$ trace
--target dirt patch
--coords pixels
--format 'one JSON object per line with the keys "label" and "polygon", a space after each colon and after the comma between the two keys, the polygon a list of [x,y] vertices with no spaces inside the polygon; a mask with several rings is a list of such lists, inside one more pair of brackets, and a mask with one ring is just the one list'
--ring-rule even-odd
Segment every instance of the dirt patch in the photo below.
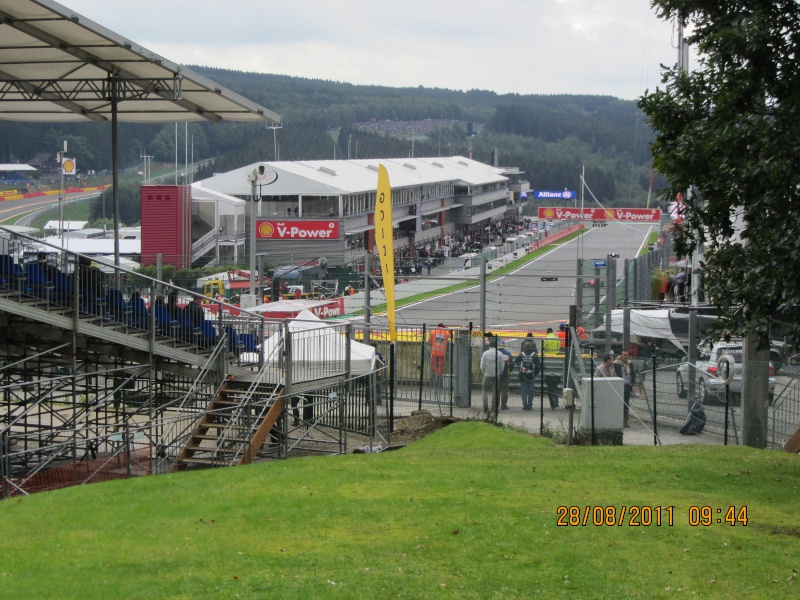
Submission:
{"label": "dirt patch", "polygon": [[448,425],[461,420],[454,417],[434,417],[429,411],[416,411],[412,416],[394,420],[394,430],[392,434],[392,446],[405,445],[421,439],[434,432]]}

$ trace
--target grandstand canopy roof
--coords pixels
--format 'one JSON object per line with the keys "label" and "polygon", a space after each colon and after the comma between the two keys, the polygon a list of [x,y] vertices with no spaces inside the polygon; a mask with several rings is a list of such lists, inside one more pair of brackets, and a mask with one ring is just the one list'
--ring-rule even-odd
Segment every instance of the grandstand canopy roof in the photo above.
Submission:
{"label": "grandstand canopy roof", "polygon": [[112,96],[117,99],[117,117],[120,121],[147,123],[197,121],[264,121],[280,123],[279,115],[109,30],[68,8],[51,0],[0,0],[0,119],[30,122],[105,122],[112,117]]}
{"label": "grandstand canopy roof", "polygon": [[34,171],[37,169],[27,164],[0,164],[0,172],[13,171]]}
{"label": "grandstand canopy roof", "polygon": [[507,182],[506,169],[492,166],[459,156],[430,158],[333,160],[265,162],[251,164],[195,183],[195,190],[200,187],[235,196],[248,196],[251,192],[251,186],[246,177],[257,165],[263,165],[274,174],[269,183],[259,187],[260,193],[267,195],[339,195],[375,192],[377,185],[377,171],[380,164],[385,165],[393,189],[437,184],[447,182],[472,186],[476,186]]}

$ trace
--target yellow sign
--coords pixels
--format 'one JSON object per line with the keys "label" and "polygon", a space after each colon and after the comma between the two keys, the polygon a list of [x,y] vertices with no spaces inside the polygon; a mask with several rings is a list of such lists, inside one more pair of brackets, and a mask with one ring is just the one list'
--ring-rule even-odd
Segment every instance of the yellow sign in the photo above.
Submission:
{"label": "yellow sign", "polygon": [[389,337],[391,342],[397,342],[396,319],[396,307],[394,287],[394,262],[392,210],[392,200],[391,189],[387,170],[383,165],[379,165],[378,174],[377,195],[375,215],[375,227],[376,243],[378,248],[385,293],[387,300],[387,316],[389,327]]}
{"label": "yellow sign", "polygon": [[0,191],[0,196],[8,196],[17,195],[17,190],[8,190],[4,191]]}

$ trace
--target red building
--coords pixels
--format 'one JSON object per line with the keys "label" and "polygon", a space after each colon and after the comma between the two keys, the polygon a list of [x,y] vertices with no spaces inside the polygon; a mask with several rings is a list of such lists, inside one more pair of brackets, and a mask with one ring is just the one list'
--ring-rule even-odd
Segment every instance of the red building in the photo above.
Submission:
{"label": "red building", "polygon": [[191,266],[191,190],[189,186],[152,185],[141,187],[141,261],[143,265],[157,264],[157,254],[162,254],[162,263],[176,266],[179,269]]}

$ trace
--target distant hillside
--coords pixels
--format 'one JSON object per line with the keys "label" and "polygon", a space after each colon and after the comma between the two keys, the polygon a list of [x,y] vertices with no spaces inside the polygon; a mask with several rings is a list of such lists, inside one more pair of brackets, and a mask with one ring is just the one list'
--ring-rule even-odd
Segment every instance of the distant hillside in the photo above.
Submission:
{"label": "distant hillside", "polygon": [[[498,148],[500,164],[522,168],[534,189],[579,189],[581,170],[585,167],[587,185],[600,202],[616,205],[642,205],[646,200],[651,161],[648,146],[653,137],[634,101],[598,96],[497,94],[489,91],[370,86],[201,67],[189,67],[203,75],[282,115],[283,127],[273,132],[258,124],[189,124],[189,144],[184,139],[184,125],[177,127],[179,161],[183,162],[184,148],[190,146],[195,159],[213,157],[216,161],[206,172],[221,171],[257,160],[305,160],[339,158],[374,158],[410,156],[465,155],[490,164],[494,148]],[[22,124],[0,122],[0,162],[24,162],[38,152],[55,152],[66,138],[81,170],[110,168],[110,127],[100,125]],[[120,125],[120,158],[124,165],[135,169],[144,153],[157,160],[174,161],[176,126]],[[478,134],[468,137],[466,128],[471,122]],[[395,123],[391,126],[369,127],[380,121]]]}

